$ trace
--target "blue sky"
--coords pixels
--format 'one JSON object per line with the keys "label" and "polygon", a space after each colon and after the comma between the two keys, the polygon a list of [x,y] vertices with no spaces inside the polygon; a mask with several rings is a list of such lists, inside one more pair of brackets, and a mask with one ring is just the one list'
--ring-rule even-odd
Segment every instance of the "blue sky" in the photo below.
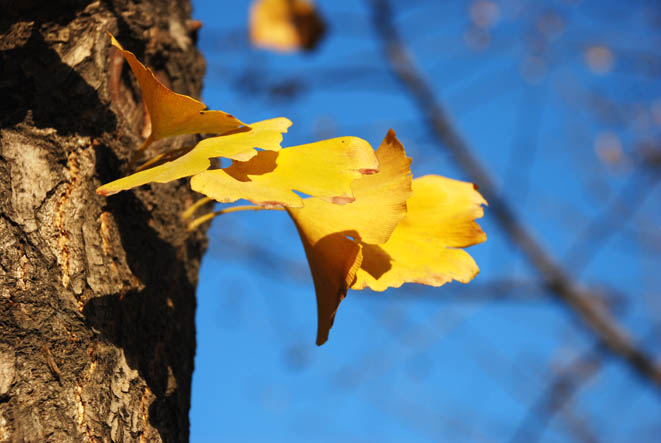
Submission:
{"label": "blue sky", "polygon": [[[341,306],[327,345],[314,346],[316,322],[314,290],[302,247],[293,225],[284,212],[232,213],[215,219],[209,232],[210,246],[202,265],[198,290],[197,347],[191,413],[191,442],[500,441],[510,440],[554,375],[595,346],[594,339],[568,310],[535,286],[538,278],[499,229],[487,210],[481,222],[490,239],[469,249],[482,271],[470,285],[451,284],[438,288],[407,286],[381,294],[353,290]],[[393,1],[404,40],[455,125],[532,233],[557,260],[570,264],[569,250],[597,215],[610,216],[609,205],[624,185],[648,183],[631,165],[642,140],[658,140],[661,126],[661,86],[658,80],[661,35],[653,2],[583,1],[496,1],[497,19],[480,29],[471,13],[474,2]],[[231,7],[209,0],[194,0],[194,17],[203,21],[199,44],[208,64],[203,99],[210,108],[224,110],[247,122],[284,115],[294,122],[282,145],[289,146],[340,135],[360,136],[377,147],[389,128],[394,128],[413,160],[414,176],[432,173],[467,179],[431,137],[413,103],[390,75],[370,21],[369,2],[331,1],[318,3],[331,28],[319,50],[311,54],[279,55],[251,48],[245,39],[249,2],[232,2]],[[640,238],[659,227],[661,192],[652,186],[630,220],[608,222],[621,225],[590,257],[579,277],[581,284],[605,287],[604,293],[624,294],[627,309],[616,312],[617,318],[650,352],[659,353],[658,341],[648,340],[660,315],[654,297],[659,295],[659,244]],[[577,421],[608,441],[641,441],[661,430],[659,395],[615,358],[605,358],[599,372],[584,385],[567,410],[557,414],[542,431],[540,441],[575,441]],[[501,301],[492,295],[497,281],[513,281],[528,285],[506,293],[513,297]],[[294,99],[267,93],[283,83],[300,88]],[[619,162],[603,161],[617,154]]]}

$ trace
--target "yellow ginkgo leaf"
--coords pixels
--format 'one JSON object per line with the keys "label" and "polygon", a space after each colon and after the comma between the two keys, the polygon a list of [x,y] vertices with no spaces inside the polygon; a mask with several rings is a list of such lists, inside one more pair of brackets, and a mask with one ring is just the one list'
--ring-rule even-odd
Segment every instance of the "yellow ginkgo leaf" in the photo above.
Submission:
{"label": "yellow ginkgo leaf", "polygon": [[252,43],[256,46],[283,52],[292,52],[302,49],[313,50],[325,33],[325,23],[317,12],[313,3],[306,0],[257,0],[252,3],[250,14],[250,36]]}
{"label": "yellow ginkgo leaf", "polygon": [[215,137],[211,137],[203,140],[198,143],[195,148],[199,156],[207,156],[207,158],[222,157],[240,161],[246,161],[255,156],[258,152],[253,148],[259,148],[263,150],[276,151],[281,150],[282,134],[287,132],[292,123],[289,119],[282,117],[266,120],[250,124],[251,131]]}
{"label": "yellow ginkgo leaf", "polygon": [[145,142],[143,148],[153,141],[175,135],[200,133],[223,134],[241,127],[243,123],[231,115],[221,111],[209,111],[203,103],[188,96],[176,93],[166,87],[154,76],[153,72],[139,61],[132,52],[125,50],[115,38],[109,34],[113,46],[120,50],[137,79],[142,93],[142,98],[148,111],[151,122],[151,133]]}
{"label": "yellow ginkgo leaf", "polygon": [[390,287],[398,287],[407,282],[418,283],[434,286],[440,286],[452,280],[468,283],[480,271],[474,260],[463,248],[486,241],[486,235],[474,220],[483,216],[482,205],[487,203],[472,184],[438,176],[430,175],[413,180],[413,194],[407,202],[408,212],[385,244],[378,245],[361,243],[363,260],[351,289],[361,289],[368,287],[377,291],[382,291]]}
{"label": "yellow ginkgo leaf", "polygon": [[286,148],[278,152],[262,151],[247,162],[235,162],[228,168],[205,171],[194,176],[191,180],[192,189],[220,202],[227,203],[241,199],[245,199],[262,206],[277,206],[299,207],[303,205],[301,197],[293,191],[297,191],[329,201],[340,203],[354,201],[351,183],[365,174],[375,173],[378,169],[378,162],[369,143],[357,137],[342,137],[309,144]]}
{"label": "yellow ginkgo leaf", "polygon": [[385,243],[406,214],[406,201],[411,195],[410,159],[405,155],[404,149],[391,129],[376,153],[379,163],[379,173],[362,177],[351,184],[356,201],[340,206],[314,198],[305,199],[302,208],[288,208],[288,212],[296,224],[304,246],[315,285],[318,317],[317,344],[321,345],[326,341],[338,307],[353,280],[362,260],[359,244],[346,236],[376,243]]}
{"label": "yellow ginkgo leaf", "polygon": [[326,234],[342,232],[364,242],[379,244],[386,242],[395,228],[406,214],[406,200],[411,196],[411,186],[410,159],[406,155],[403,147],[396,137],[391,129],[376,152],[376,156],[379,162],[379,173],[363,176],[351,184],[355,201],[344,205],[337,205],[315,198],[305,199],[304,207],[290,210],[292,217],[303,225],[318,224],[322,226]]}
{"label": "yellow ginkgo leaf", "polygon": [[209,138],[201,141],[192,149],[174,160],[163,163],[151,168],[142,170],[133,174],[106,184],[97,189],[97,193],[107,196],[151,182],[166,183],[180,178],[194,175],[206,170],[210,167],[210,159],[221,157],[239,160],[249,159],[257,154],[255,147],[271,151],[279,151],[283,133],[292,125],[290,120],[282,117],[250,124],[250,131]]}

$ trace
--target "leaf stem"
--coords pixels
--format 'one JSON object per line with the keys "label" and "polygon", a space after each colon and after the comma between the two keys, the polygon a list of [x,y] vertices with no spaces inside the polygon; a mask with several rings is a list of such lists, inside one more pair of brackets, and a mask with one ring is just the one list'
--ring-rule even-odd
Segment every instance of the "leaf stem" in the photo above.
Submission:
{"label": "leaf stem", "polygon": [[242,206],[236,206],[213,212],[203,215],[195,219],[189,223],[187,228],[189,231],[196,229],[200,225],[220,215],[235,212],[245,211],[276,210],[285,210],[281,207],[271,207],[248,205],[244,205]]}
{"label": "leaf stem", "polygon": [[182,212],[180,216],[182,220],[188,219],[189,218],[193,216],[195,212],[198,209],[202,206],[212,201],[212,199],[208,197],[203,197],[194,203],[183,212]]}

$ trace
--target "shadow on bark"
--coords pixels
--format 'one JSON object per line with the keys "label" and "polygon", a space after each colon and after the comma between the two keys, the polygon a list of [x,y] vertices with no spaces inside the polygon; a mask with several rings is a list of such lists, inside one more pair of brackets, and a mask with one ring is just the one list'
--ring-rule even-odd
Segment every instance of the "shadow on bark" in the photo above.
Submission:
{"label": "shadow on bark", "polygon": [[89,0],[51,0],[47,1],[41,0],[3,0],[2,6],[3,12],[0,22],[0,33],[4,33],[12,24],[21,21],[33,21],[39,24],[44,23],[54,23],[62,25],[69,23],[82,10],[90,3]]}
{"label": "shadow on bark", "polygon": [[[139,291],[98,297],[89,301],[83,311],[88,323],[101,332],[103,337],[124,350],[129,366],[139,372],[157,399],[150,406],[150,422],[161,434],[163,441],[187,441],[189,432],[188,417],[192,368],[195,348],[194,316],[195,312],[195,285],[188,278],[184,262],[178,257],[176,249],[160,237],[149,224],[153,216],[132,192],[123,192],[107,198],[107,208],[112,214],[117,224],[130,269],[145,287]],[[97,170],[105,181],[104,172],[121,170],[118,159],[109,148],[101,146],[97,150]]]}
{"label": "shadow on bark", "polygon": [[25,43],[18,47],[0,52],[0,128],[9,127],[25,120],[29,112],[35,126],[39,128],[55,128],[60,135],[78,134],[91,136],[106,132],[113,131],[116,125],[116,118],[109,108],[100,101],[97,91],[86,82],[74,69],[62,62],[61,58],[44,40],[36,25],[26,22],[23,27],[15,31],[25,33],[26,37]]}

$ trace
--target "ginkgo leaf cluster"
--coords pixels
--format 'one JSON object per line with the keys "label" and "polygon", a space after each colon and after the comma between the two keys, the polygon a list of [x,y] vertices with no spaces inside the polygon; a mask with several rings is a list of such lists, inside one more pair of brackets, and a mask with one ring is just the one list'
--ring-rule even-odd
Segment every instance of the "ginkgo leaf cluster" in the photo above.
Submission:
{"label": "ginkgo leaf cluster", "polygon": [[[191,148],[162,154],[148,161],[133,174],[103,185],[96,191],[106,196],[152,182],[164,183],[189,176],[191,188],[211,199],[225,204],[246,199],[254,205],[225,209],[223,213],[247,209],[285,209],[297,227],[310,267],[316,292],[318,323],[316,344],[321,345],[326,341],[338,308],[349,289],[381,291],[407,283],[419,283],[438,287],[452,280],[467,283],[480,271],[474,260],[463,248],[485,241],[487,237],[475,221],[483,215],[484,200],[473,184],[433,175],[412,179],[410,161],[393,130],[389,131],[376,152],[368,142],[358,137],[340,137],[297,146],[282,147],[283,137],[292,123],[286,118],[278,118],[247,124],[222,111],[210,111],[198,100],[169,91],[131,52],[124,50],[113,37],[111,43],[121,51],[138,81],[151,121],[152,132],[143,146],[154,140],[184,133],[215,134]],[[224,168],[212,168],[214,158],[230,158],[233,164]]]}

